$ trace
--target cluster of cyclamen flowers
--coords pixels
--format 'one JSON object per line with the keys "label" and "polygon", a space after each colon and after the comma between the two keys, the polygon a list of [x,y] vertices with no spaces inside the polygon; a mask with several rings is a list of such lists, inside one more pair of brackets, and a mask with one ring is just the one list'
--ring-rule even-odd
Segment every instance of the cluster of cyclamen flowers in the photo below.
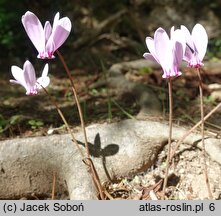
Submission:
{"label": "cluster of cyclamen flowers", "polygon": [[[181,72],[179,71],[179,67],[182,61],[183,60],[187,61],[189,67],[196,68],[198,73],[199,79],[201,81],[199,87],[200,91],[201,111],[202,140],[204,152],[205,153],[204,136],[204,119],[203,102],[202,83],[199,69],[203,66],[202,62],[206,52],[208,42],[208,38],[205,28],[200,24],[196,24],[193,29],[191,35],[187,28],[183,25],[178,29],[171,28],[170,33],[170,39],[169,37],[164,29],[160,28],[157,29],[154,35],[154,38],[148,37],[146,39],[146,44],[149,50],[149,53],[144,53],[144,58],[148,60],[154,61],[160,64],[163,70],[163,76],[161,77],[168,79],[169,99],[169,129],[168,146],[168,150],[166,166],[164,182],[163,187],[163,198],[164,200],[166,185],[167,187],[168,173],[170,162],[171,157],[170,154],[171,150],[172,130],[172,77],[180,76]],[[207,173],[206,163],[204,163],[205,173],[209,196],[212,197]]]}
{"label": "cluster of cyclamen flowers", "polygon": [[[51,59],[55,57],[54,53],[65,41],[69,35],[72,27],[70,19],[68,17],[64,17],[60,19],[60,15],[61,14],[57,13],[54,18],[53,25],[51,26],[50,22],[46,21],[44,28],[38,18],[33,12],[27,11],[22,17],[22,23],[27,34],[38,52],[38,58],[45,59]],[[26,90],[26,95],[36,95],[42,87],[47,87],[50,82],[48,75],[48,64],[46,64],[42,72],[42,76],[37,79],[36,78],[35,70],[31,62],[27,60],[24,64],[22,69],[16,66],[12,66],[11,69],[12,74],[15,80],[10,80],[10,82],[22,85]]]}
{"label": "cluster of cyclamen flowers", "polygon": [[[150,53],[144,53],[144,58],[150,60],[155,61],[160,64],[163,70],[163,78],[167,78],[181,75],[179,68],[180,64],[183,60],[187,61],[190,67],[199,68],[204,64],[202,62],[206,52],[208,41],[208,37],[206,31],[202,25],[196,24],[193,29],[191,35],[187,28],[183,26],[179,29],[174,30],[174,27],[171,28],[170,35],[170,39],[169,37],[164,29],[158,28],[154,34],[154,38],[148,37],[146,39],[146,44]],[[66,17],[60,19],[59,13],[55,14],[52,27],[49,21],[46,21],[44,27],[42,25],[37,16],[31,12],[27,11],[22,17],[22,23],[27,34],[38,52],[38,58],[45,59],[49,59],[54,58],[54,53],[65,41],[69,35],[72,27],[70,19]],[[27,60],[24,64],[23,69],[16,66],[11,67],[12,74],[16,80],[10,80],[10,82],[22,85],[26,90],[26,95],[35,95],[43,87],[48,87],[50,80],[48,76],[48,65],[46,64],[40,78],[36,79],[35,71],[33,65]]]}
{"label": "cluster of cyclamen flowers", "polygon": [[195,68],[199,68],[204,65],[202,62],[206,52],[208,42],[208,38],[205,28],[200,24],[196,24],[193,29],[191,35],[187,28],[182,25],[180,29],[174,30],[174,27],[171,28],[170,35],[170,39],[169,37],[164,29],[159,28],[155,31],[154,38],[148,37],[146,39],[146,44],[149,50],[149,53],[144,53],[144,58],[148,60],[154,61],[160,64],[163,70],[163,78],[168,78],[181,75],[181,72],[179,71],[179,67],[182,61],[183,60],[187,61],[189,66]]}
{"label": "cluster of cyclamen flowers", "polygon": [[[208,42],[208,38],[205,28],[200,24],[195,24],[191,34],[186,27],[182,25],[179,29],[171,28],[170,33],[170,38],[163,28],[158,28],[154,34],[154,38],[148,37],[146,39],[146,43],[149,53],[144,53],[144,58],[148,60],[154,61],[161,65],[163,72],[163,77],[168,79],[169,86],[170,109],[169,122],[170,126],[168,143],[169,147],[167,161],[167,167],[164,184],[163,193],[165,196],[165,188],[167,183],[170,155],[170,150],[172,131],[172,77],[181,75],[179,68],[182,60],[187,61],[189,67],[196,68],[199,74],[199,77],[201,81],[199,70],[203,64],[202,62],[206,52]],[[22,23],[27,34],[38,52],[37,58],[46,59],[50,59],[55,58],[54,54],[59,47],[63,44],[69,35],[72,27],[69,17],[60,18],[59,12],[56,14],[52,26],[48,20],[43,27],[36,15],[28,11],[22,17]],[[35,70],[31,62],[27,60],[24,64],[22,69],[16,66],[12,66],[11,70],[14,80],[10,80],[11,83],[20,84],[26,89],[26,95],[34,95],[38,94],[39,90],[48,86],[50,82],[48,75],[49,67],[47,63],[44,67],[41,77],[36,78]],[[88,151],[88,158],[90,158],[83,118],[82,117],[82,113],[76,94],[74,86],[73,86],[74,96],[77,104],[82,126],[85,137],[85,145]],[[204,140],[204,121],[203,106],[201,105],[202,136],[202,140]],[[100,183],[96,183],[96,177],[93,177],[96,187],[100,187]],[[203,104],[203,96],[200,94],[202,104]],[[63,114],[57,110],[63,119]],[[202,87],[200,86],[200,92],[202,92]],[[60,55],[58,51],[57,52],[60,58]],[[69,74],[68,70],[65,71]],[[67,125],[66,121],[63,122]],[[91,166],[94,167],[92,162]],[[66,125],[68,129],[70,127]],[[101,197],[103,196],[101,192]]]}

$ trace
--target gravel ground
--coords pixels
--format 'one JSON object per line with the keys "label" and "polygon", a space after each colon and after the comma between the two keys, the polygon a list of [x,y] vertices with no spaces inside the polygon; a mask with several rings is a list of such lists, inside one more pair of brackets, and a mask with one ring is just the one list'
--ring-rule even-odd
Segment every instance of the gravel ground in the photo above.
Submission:
{"label": "gravel ground", "polygon": [[[184,144],[179,147],[178,153],[174,159],[169,171],[168,186],[166,192],[166,199],[183,200],[191,200],[208,199],[208,192],[205,180],[203,161],[202,152],[199,148]],[[113,183],[107,183],[106,186],[107,190],[110,195],[109,198],[120,199],[133,199],[138,200],[153,199],[161,199],[162,195],[162,188],[164,175],[165,171],[167,146],[161,151],[155,164],[147,171],[132,177],[129,177],[121,179],[117,182]],[[213,195],[213,199],[221,199],[221,166],[207,157],[207,163],[210,185]]]}

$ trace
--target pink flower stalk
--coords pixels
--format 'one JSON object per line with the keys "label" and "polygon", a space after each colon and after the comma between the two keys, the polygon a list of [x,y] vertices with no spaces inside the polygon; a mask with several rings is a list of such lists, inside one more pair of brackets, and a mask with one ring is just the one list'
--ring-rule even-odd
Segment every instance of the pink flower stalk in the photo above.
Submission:
{"label": "pink flower stalk", "polygon": [[181,30],[185,36],[186,40],[186,45],[187,43],[186,50],[184,56],[184,60],[187,61],[189,66],[193,68],[199,68],[204,65],[203,64],[202,62],[204,57],[206,53],[208,42],[208,36],[204,27],[200,24],[196,24],[193,29],[191,35],[188,29],[185,26],[181,25]]}
{"label": "pink flower stalk", "polygon": [[32,64],[27,60],[24,64],[22,69],[18,67],[13,65],[11,68],[11,70],[12,74],[15,79],[16,80],[10,80],[11,83],[19,84],[23,86],[26,90],[26,95],[34,95],[38,94],[38,92],[42,87],[43,86],[44,88],[48,86],[50,82],[50,78],[46,75],[48,75],[48,64],[46,64],[43,70],[42,75],[40,78],[36,79],[36,77],[35,70]]}
{"label": "pink flower stalk", "polygon": [[54,53],[65,41],[69,35],[72,27],[70,19],[66,17],[59,19],[60,15],[59,12],[55,15],[53,24],[52,27],[50,23],[51,22],[47,21],[46,22],[43,29],[43,27],[37,16],[33,13],[29,11],[27,11],[22,17],[22,22],[26,32],[32,42],[39,53],[37,57],[43,59],[47,58],[49,59],[54,58]]}
{"label": "pink flower stalk", "polygon": [[185,44],[185,38],[181,30],[177,29],[175,31],[173,26],[171,29],[171,38],[169,38],[169,37],[164,29],[160,28],[159,28],[155,31],[154,38],[148,37],[147,36],[146,41],[147,48],[148,48],[150,53],[144,53],[144,55],[143,55],[145,59],[155,61],[160,64],[163,70],[163,78],[167,78],[181,75],[181,72],[179,70],[179,66],[182,61],[186,45]]}

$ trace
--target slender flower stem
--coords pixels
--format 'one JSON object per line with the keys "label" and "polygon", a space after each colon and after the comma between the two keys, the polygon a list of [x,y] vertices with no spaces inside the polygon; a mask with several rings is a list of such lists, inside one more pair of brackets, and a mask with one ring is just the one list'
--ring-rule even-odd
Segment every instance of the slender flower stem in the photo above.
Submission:
{"label": "slender flower stem", "polygon": [[71,136],[72,140],[75,144],[79,151],[83,160],[84,156],[84,155],[81,148],[80,147],[76,139],[75,138],[75,137],[71,130],[69,125],[66,120],[62,112],[55,101],[52,97],[47,90],[47,89],[42,86],[41,86],[45,92],[49,97],[54,106],[56,107],[57,111],[65,125],[68,131],[68,132]]}
{"label": "slender flower stem", "polygon": [[66,72],[71,83],[71,86],[74,96],[77,106],[80,118],[82,130],[84,135],[85,145],[85,147],[87,152],[87,156],[89,159],[90,155],[89,148],[87,138],[85,127],[85,125],[83,117],[82,111],[78,97],[76,89],[74,84],[73,79],[71,75],[70,71],[63,57],[59,51],[57,50],[56,52],[65,69]]}
{"label": "slender flower stem", "polygon": [[200,102],[201,118],[201,126],[202,142],[202,151],[203,159],[204,171],[205,177],[208,193],[210,199],[212,199],[212,194],[209,181],[208,175],[208,171],[206,161],[206,153],[205,149],[204,134],[204,115],[203,98],[203,84],[199,68],[197,68],[197,72],[199,80],[199,86],[200,98]]}
{"label": "slender flower stem", "polygon": [[87,156],[87,157],[83,159],[84,163],[89,167],[89,171],[91,175],[96,188],[98,189],[100,196],[102,200],[105,199],[104,196],[103,188],[96,170],[90,155],[90,153],[87,138],[84,121],[82,111],[80,104],[75,86],[69,69],[63,57],[59,51],[57,49],[56,52],[58,56],[64,67],[68,77],[71,83],[71,86],[74,96],[77,106],[80,118],[82,130],[84,135],[85,145]]}
{"label": "slender flower stem", "polygon": [[168,178],[169,168],[170,164],[169,161],[170,163],[171,148],[172,132],[172,114],[173,116],[172,107],[173,103],[172,98],[172,80],[170,77],[168,81],[169,97],[169,129],[168,146],[168,152],[167,156],[166,165],[165,175],[163,187],[163,194],[162,199],[165,199],[165,192],[167,184]]}

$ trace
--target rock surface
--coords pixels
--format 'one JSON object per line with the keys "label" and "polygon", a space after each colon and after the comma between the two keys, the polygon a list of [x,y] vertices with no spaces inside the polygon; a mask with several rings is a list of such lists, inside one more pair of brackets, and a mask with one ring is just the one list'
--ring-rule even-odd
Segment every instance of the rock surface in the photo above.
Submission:
{"label": "rock surface", "polygon": [[139,104],[140,108],[140,113],[144,113],[148,115],[159,115],[162,111],[162,107],[160,101],[157,96],[150,87],[141,83],[137,83],[126,79],[124,73],[131,70],[138,70],[145,67],[150,68],[159,68],[159,65],[150,61],[145,60],[141,59],[143,60],[136,60],[128,62],[117,63],[117,64],[112,65],[108,72],[109,72],[108,83],[107,83],[109,87],[116,89],[118,89],[118,91],[121,96],[122,100],[125,100],[125,98],[132,98],[135,102]]}
{"label": "rock surface", "polygon": [[[52,135],[50,136],[8,140],[0,142],[0,170],[1,174],[0,183],[0,197],[5,199],[17,196],[31,192],[46,193],[50,193],[52,186],[53,172],[56,172],[57,179],[56,190],[58,193],[62,193],[67,189],[69,193],[70,199],[97,199],[97,194],[92,185],[91,178],[87,172],[86,169],[76,148],[72,143],[69,135]],[[102,182],[124,176],[128,176],[146,170],[153,164],[159,152],[167,142],[168,130],[168,125],[159,122],[149,121],[126,120],[118,123],[108,124],[97,124],[87,127],[87,133],[90,146],[90,151],[93,157],[94,164],[98,172]],[[221,163],[221,140],[207,138],[206,143],[207,151],[215,161]],[[182,128],[174,127],[173,134],[173,140],[179,139],[185,133],[186,129]],[[193,144],[200,140],[200,135],[196,134],[192,134],[186,138],[185,143]],[[80,132],[75,135],[81,146],[83,146],[83,134]]]}

